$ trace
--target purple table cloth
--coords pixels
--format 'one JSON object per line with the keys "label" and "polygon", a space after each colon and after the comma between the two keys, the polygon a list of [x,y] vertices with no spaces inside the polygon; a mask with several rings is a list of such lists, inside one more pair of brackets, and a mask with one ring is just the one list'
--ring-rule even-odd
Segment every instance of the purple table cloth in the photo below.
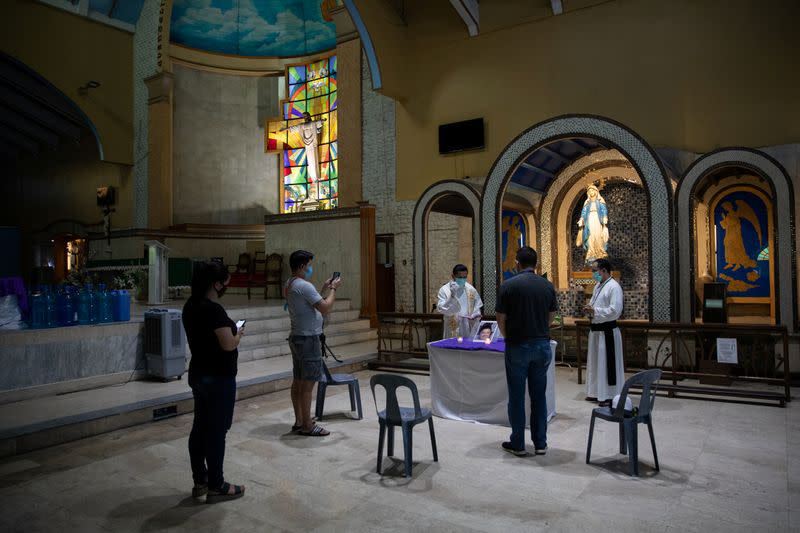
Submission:
{"label": "purple table cloth", "polygon": [[17,297],[19,308],[23,316],[28,316],[29,308],[27,297],[27,293],[25,289],[24,283],[21,277],[16,276],[12,277],[0,278],[0,298],[9,295],[16,295]]}
{"label": "purple table cloth", "polygon": [[431,343],[431,345],[438,348],[464,350],[470,351],[485,350],[504,353],[505,349],[505,345],[504,340],[500,339],[488,344],[481,342],[474,342],[470,339],[464,339],[460,344],[456,338],[450,338]]}

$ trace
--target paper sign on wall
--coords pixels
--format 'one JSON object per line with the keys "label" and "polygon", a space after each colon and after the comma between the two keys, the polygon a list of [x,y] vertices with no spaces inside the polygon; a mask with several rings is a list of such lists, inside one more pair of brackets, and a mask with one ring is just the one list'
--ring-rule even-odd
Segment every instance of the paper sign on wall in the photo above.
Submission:
{"label": "paper sign on wall", "polygon": [[737,338],[717,338],[717,361],[721,363],[738,364]]}

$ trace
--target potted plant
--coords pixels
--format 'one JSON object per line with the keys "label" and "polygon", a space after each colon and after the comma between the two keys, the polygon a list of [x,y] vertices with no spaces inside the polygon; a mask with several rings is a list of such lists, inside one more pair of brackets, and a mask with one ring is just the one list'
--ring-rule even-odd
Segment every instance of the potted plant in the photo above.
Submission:
{"label": "potted plant", "polygon": [[146,269],[130,269],[122,272],[113,279],[113,284],[116,289],[123,290],[128,290],[136,300],[143,301],[147,300],[148,296],[148,277]]}

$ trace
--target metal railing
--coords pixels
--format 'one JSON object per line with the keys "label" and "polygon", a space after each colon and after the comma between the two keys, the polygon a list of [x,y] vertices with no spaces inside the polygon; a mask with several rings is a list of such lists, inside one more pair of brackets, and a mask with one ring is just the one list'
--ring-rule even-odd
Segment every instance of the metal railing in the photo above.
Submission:
{"label": "metal railing", "polygon": [[[660,389],[667,390],[670,396],[684,393],[774,401],[783,406],[791,400],[788,340],[788,332],[786,326],[714,324],[653,323],[618,321],[623,340],[623,355],[626,373],[651,368],[661,368],[664,372]],[[588,341],[589,321],[579,319],[575,324],[578,383],[582,383],[582,374],[584,367],[584,341]],[[738,358],[737,363],[722,363],[717,361],[717,338],[736,339]],[[782,392],[730,386],[734,383],[761,383],[781,387]],[[685,379],[697,379],[699,384],[686,383]]]}

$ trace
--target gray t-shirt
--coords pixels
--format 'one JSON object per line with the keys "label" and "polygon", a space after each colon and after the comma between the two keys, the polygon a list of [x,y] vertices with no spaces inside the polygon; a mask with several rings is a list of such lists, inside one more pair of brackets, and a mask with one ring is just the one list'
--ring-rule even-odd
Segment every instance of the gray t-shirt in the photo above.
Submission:
{"label": "gray t-shirt", "polygon": [[314,306],[323,299],[314,286],[306,280],[298,278],[292,278],[287,293],[287,301],[291,324],[290,334],[306,336],[321,335],[323,326],[323,316]]}

